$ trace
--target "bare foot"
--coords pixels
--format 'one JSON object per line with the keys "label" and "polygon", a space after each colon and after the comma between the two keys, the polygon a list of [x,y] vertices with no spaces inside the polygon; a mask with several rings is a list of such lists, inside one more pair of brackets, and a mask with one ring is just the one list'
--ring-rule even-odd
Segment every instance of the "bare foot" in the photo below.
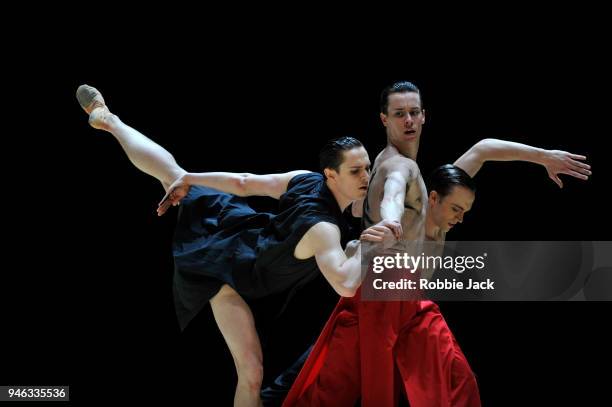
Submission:
{"label": "bare foot", "polygon": [[82,85],[78,87],[76,94],[77,99],[82,108],[89,114],[89,124],[96,129],[106,130],[108,126],[107,120],[113,116],[114,116],[109,110],[100,92],[95,88],[88,85]]}

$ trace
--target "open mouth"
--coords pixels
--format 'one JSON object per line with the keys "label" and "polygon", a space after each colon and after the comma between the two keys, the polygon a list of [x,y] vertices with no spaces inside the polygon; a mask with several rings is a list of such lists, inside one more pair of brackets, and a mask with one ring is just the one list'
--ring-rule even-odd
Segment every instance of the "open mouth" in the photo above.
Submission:
{"label": "open mouth", "polygon": [[403,132],[406,139],[412,141],[412,140],[416,140],[416,131],[414,130],[407,130]]}

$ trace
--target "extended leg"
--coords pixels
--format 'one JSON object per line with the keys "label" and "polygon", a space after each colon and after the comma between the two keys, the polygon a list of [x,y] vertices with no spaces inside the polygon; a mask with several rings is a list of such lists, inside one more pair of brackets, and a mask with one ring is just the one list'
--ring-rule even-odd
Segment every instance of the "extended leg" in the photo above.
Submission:
{"label": "extended leg", "polygon": [[125,124],[114,114],[110,112],[100,92],[96,89],[87,85],[81,85],[77,90],[76,96],[81,106],[89,116],[89,122],[92,127],[109,132],[117,139],[130,160],[137,168],[159,180],[166,189],[175,180],[186,172],[176,163],[173,156],[165,149],[133,128]]}

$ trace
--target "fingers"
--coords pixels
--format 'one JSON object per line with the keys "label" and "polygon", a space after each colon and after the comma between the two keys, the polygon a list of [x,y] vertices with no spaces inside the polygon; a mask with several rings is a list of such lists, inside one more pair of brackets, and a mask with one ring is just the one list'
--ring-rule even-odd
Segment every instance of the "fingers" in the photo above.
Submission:
{"label": "fingers", "polygon": [[[384,240],[386,236],[389,237],[394,236],[393,230],[387,227],[379,225],[374,225],[367,229],[362,232],[362,237],[368,237],[364,240],[376,241],[379,242]],[[374,238],[377,240],[372,240],[369,238]]]}
{"label": "fingers", "polygon": [[403,229],[400,223],[397,223],[396,230],[396,237],[399,241],[402,238],[403,234]]}
{"label": "fingers", "polygon": [[402,227],[400,223],[395,221],[385,221],[385,226],[389,228],[393,233],[397,240],[401,239],[403,232]]}
{"label": "fingers", "polygon": [[576,167],[587,169],[590,169],[591,167],[589,164],[578,161],[572,160],[570,160],[571,165],[572,165]]}
{"label": "fingers", "polygon": [[573,154],[569,153],[568,152],[569,157],[576,160],[586,160],[586,156]]}
{"label": "fingers", "polygon": [[167,194],[158,204],[158,207],[160,207],[165,204],[168,200],[169,198]]}
{"label": "fingers", "polygon": [[158,216],[160,216],[164,214],[167,211],[171,204],[169,197],[165,197],[158,205],[157,212]]}
{"label": "fingers", "polygon": [[363,232],[365,234],[369,234],[369,235],[378,237],[383,238],[385,235],[385,228],[379,227],[378,228],[374,227],[370,227]]}
{"label": "fingers", "polygon": [[396,240],[400,240],[403,233],[402,228],[400,223],[395,221],[383,221],[380,223],[372,226],[363,231],[360,239],[370,241],[377,242],[381,242],[392,237]]}
{"label": "fingers", "polygon": [[363,232],[359,239],[363,241],[378,242],[382,242],[383,240],[383,238],[378,236],[375,236],[371,234]]}
{"label": "fingers", "polygon": [[175,190],[170,190],[164,197],[160,202],[158,205],[157,213],[159,217],[160,216],[163,215],[171,206],[175,206],[178,204],[177,199],[175,192]]}
{"label": "fingers", "polygon": [[385,223],[385,226],[377,225],[373,226],[372,229],[383,234],[383,235],[388,233],[394,236],[397,241],[401,238],[402,232],[401,225],[389,222],[390,223]]}
{"label": "fingers", "polygon": [[158,207],[159,206],[163,205],[166,201],[170,199],[171,195],[173,192],[173,190],[169,190],[164,196],[160,202],[158,203]]}
{"label": "fingers", "polygon": [[551,168],[551,172],[558,174],[558,173],[570,175],[574,176],[575,172],[588,177],[587,178],[593,173],[588,169],[583,167],[581,167],[574,165],[567,165],[567,164],[560,168],[552,169]]}
{"label": "fingers", "polygon": [[[158,206],[158,216],[162,214],[171,206],[175,206],[179,205],[180,201],[184,195],[179,194],[178,188],[176,188],[169,190],[159,203]],[[162,209],[160,214],[160,209]]]}
{"label": "fingers", "polygon": [[579,167],[576,166],[572,167],[573,172],[574,171],[587,176],[589,176],[593,173],[590,170],[583,167]]}
{"label": "fingers", "polygon": [[162,204],[158,206],[157,212],[158,216],[162,216],[170,207],[171,206],[171,202],[168,200],[167,200],[162,203]]}
{"label": "fingers", "polygon": [[157,214],[158,216],[162,216],[167,210],[167,208],[165,204],[160,206],[157,209]]}
{"label": "fingers", "polygon": [[563,173],[574,177],[580,179],[584,180],[588,180],[588,176],[586,175],[584,175],[576,171],[570,170],[566,170],[568,171],[564,171]]}
{"label": "fingers", "polygon": [[563,188],[563,184],[560,178],[555,174],[554,175],[550,175],[550,178],[561,188]]}
{"label": "fingers", "polygon": [[[564,166],[565,167],[564,169],[568,171],[574,171],[581,174],[589,176],[593,173],[590,170],[591,166],[585,163],[573,160],[570,159]],[[564,171],[563,171],[563,173],[568,173]]]}

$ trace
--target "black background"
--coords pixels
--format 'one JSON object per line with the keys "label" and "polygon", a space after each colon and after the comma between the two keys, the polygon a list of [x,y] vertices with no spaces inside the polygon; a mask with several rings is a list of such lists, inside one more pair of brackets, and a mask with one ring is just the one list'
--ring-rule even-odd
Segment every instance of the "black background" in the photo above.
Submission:
{"label": "black background", "polygon": [[[79,47],[70,36],[55,38],[39,37],[36,43],[17,47],[8,81],[14,109],[6,115],[5,241],[6,263],[2,277],[3,360],[0,366],[0,384],[70,384],[72,400],[194,398],[204,404],[231,405],[235,380],[232,359],[207,308],[182,335],[175,319],[171,293],[172,261],[170,248],[175,212],[158,219],[154,210],[163,192],[158,182],[133,168],[111,135],[90,128],[73,95],[78,85],[85,82],[101,89],[110,108],[128,123],[168,149],[182,166],[190,171],[281,172],[296,169],[317,170],[317,150],[329,138],[351,134],[364,142],[372,160],[385,144],[385,133],[377,115],[380,89],[396,80],[409,79],[420,87],[427,116],[418,161],[423,173],[457,158],[480,138],[493,137],[586,155],[594,173],[588,182],[562,177],[566,187],[559,189],[536,164],[488,163],[477,176],[477,201],[463,223],[447,236],[452,240],[609,240],[609,202],[606,196],[610,170],[608,143],[609,80],[597,29],[577,39],[571,32],[485,40],[486,34],[477,32],[457,39],[453,30],[436,44],[426,45],[419,39],[428,33],[389,38],[383,33],[363,42],[348,31],[333,40],[289,39],[280,34],[243,33],[236,39],[228,39],[230,27],[220,31],[179,29],[181,36],[170,36],[162,24],[152,37],[134,29],[129,37],[105,41],[100,32],[77,35],[88,44]],[[477,376],[484,405],[518,405],[609,397],[605,380],[598,371],[610,365],[609,303],[441,303],[442,311]],[[272,318],[280,297],[254,303],[263,337],[266,381],[288,365],[313,341],[338,298],[322,279],[301,291],[280,321]],[[264,199],[253,202],[260,208],[272,208],[274,203]]]}

